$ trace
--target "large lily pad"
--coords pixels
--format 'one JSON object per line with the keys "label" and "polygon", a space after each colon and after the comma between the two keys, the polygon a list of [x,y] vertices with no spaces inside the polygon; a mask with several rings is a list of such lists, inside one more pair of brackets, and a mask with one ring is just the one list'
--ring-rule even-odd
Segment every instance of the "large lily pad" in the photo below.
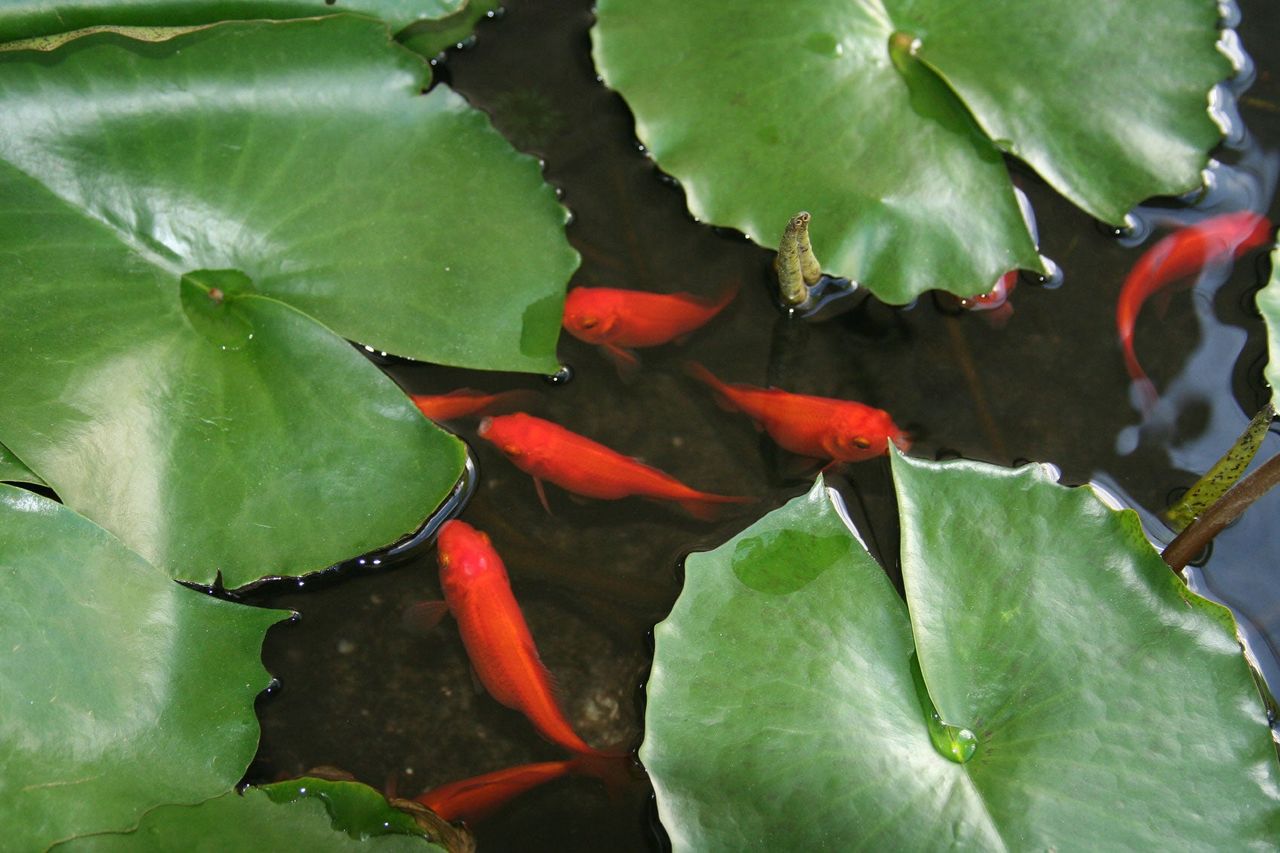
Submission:
{"label": "large lily pad", "polygon": [[162,803],[197,802],[230,789],[240,777],[256,749],[258,732],[253,700],[271,681],[259,658],[264,631],[286,614],[227,603],[178,585],[100,528],[60,504],[12,486],[0,485],[0,672],[0,823],[4,828],[4,846],[17,850],[39,850],[58,840],[85,833],[131,828],[146,810]]}
{"label": "large lily pad", "polygon": [[596,62],[607,82],[625,97],[636,116],[637,133],[662,168],[683,182],[693,214],[714,224],[739,228],[760,244],[775,247],[788,218],[801,209],[812,212],[814,249],[828,271],[859,279],[883,299],[900,304],[933,287],[967,296],[987,290],[1010,267],[1039,268],[1040,263],[1014,199],[1001,152],[1022,158],[1071,200],[1101,219],[1118,224],[1133,205],[1148,196],[1194,189],[1220,132],[1207,113],[1209,89],[1230,73],[1230,64],[1216,48],[1218,7],[1214,0],[1179,0],[1142,6],[1101,0],[976,3],[971,0],[887,0],[871,3],[839,3],[823,0],[771,3],[760,0],[732,7],[664,0],[600,0],[593,37]]}
{"label": "large lily pad", "polygon": [[[330,14],[335,11],[336,0],[60,0],[54,3],[49,0],[6,0],[0,7],[0,42],[24,38],[46,36],[94,26],[188,26],[228,20],[263,19],[286,19]],[[414,23],[446,18],[459,12],[467,0],[343,0],[341,10],[379,17],[396,30]]]}
{"label": "large lily pad", "polygon": [[1146,543],[1135,515],[1110,511],[1087,489],[1063,489],[1039,466],[1012,471],[966,462],[939,464],[894,458],[903,529],[902,565],[910,610],[846,525],[839,507],[820,485],[714,551],[688,558],[685,589],[670,617],[658,627],[641,756],[657,789],[660,816],[677,849],[1042,849],[1270,847],[1280,832],[1280,768],[1259,697],[1235,638],[1229,612],[1190,593]]}
{"label": "large lily pad", "polygon": [[1272,405],[1280,410],[1280,272],[1277,268],[1280,263],[1280,247],[1271,251],[1271,270],[1269,282],[1258,294],[1256,298],[1257,306],[1266,324],[1269,356],[1264,372],[1265,377],[1272,390]]}
{"label": "large lily pad", "polygon": [[[406,816],[390,807],[380,795],[365,786],[350,783],[314,782],[325,789],[324,795],[292,795],[298,786],[291,782],[280,792],[275,785],[229,793],[193,806],[162,806],[148,813],[134,832],[83,837],[56,848],[60,851],[190,850],[215,852],[228,850],[401,851],[445,853],[445,848],[429,841],[415,825],[401,823]],[[371,803],[379,802],[387,826],[378,831],[354,831],[342,815],[351,809],[370,814]]]}
{"label": "large lily pad", "polygon": [[207,583],[219,569],[232,587],[268,575],[307,572],[386,544],[414,529],[448,492],[462,469],[462,445],[427,423],[399,391],[333,333],[412,357],[479,367],[551,371],[565,282],[577,259],[563,235],[564,214],[533,160],[510,149],[481,115],[444,87],[420,96],[426,64],[390,42],[383,24],[342,15],[329,19],[222,24],[147,42],[109,31],[80,36],[53,51],[0,51],[0,271],[10,323],[0,347],[0,366],[10,402],[0,413],[0,437],[68,502],[176,576]]}

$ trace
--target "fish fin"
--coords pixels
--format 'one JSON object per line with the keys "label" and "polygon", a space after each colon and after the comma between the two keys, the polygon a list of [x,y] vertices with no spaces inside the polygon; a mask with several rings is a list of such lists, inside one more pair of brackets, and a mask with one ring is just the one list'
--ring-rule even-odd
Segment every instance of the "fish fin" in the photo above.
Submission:
{"label": "fish fin", "polygon": [[472,664],[469,668],[470,679],[474,692],[479,695],[485,695],[487,691],[475,667]]}
{"label": "fish fin", "polygon": [[632,351],[613,344],[603,343],[600,347],[604,355],[615,367],[621,380],[628,383],[634,379],[640,370],[640,358]]}
{"label": "fish fin", "polygon": [[714,521],[719,515],[723,504],[741,504],[757,502],[757,498],[746,496],[717,496],[706,498],[677,501],[681,508],[697,519],[704,521]]}
{"label": "fish fin", "polygon": [[709,387],[714,393],[715,401],[720,408],[727,411],[739,411],[739,409],[733,402],[726,392],[727,386],[701,364],[693,361],[686,361],[683,367],[684,372],[692,378]]}
{"label": "fish fin", "polygon": [[569,763],[572,772],[577,775],[591,776],[603,784],[611,801],[617,802],[626,791],[647,778],[645,773],[629,750],[618,748],[607,750],[597,750],[587,754],[577,754]]}
{"label": "fish fin", "polygon": [[421,601],[404,609],[402,616],[402,625],[411,632],[423,635],[432,632],[449,613],[447,604],[442,600]]}
{"label": "fish fin", "polygon": [[1014,313],[1014,309],[1011,303],[1007,301],[998,307],[982,313],[984,322],[990,327],[994,329],[1002,329],[1008,324]]}
{"label": "fish fin", "polygon": [[538,498],[548,515],[554,515],[549,505],[542,480],[534,476],[533,480]]}

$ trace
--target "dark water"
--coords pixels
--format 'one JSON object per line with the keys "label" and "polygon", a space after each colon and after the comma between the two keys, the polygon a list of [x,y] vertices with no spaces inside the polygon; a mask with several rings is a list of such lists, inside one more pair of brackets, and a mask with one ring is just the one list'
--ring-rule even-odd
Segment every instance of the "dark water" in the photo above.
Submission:
{"label": "dark water", "polygon": [[[637,146],[626,106],[596,81],[589,51],[587,0],[512,0],[504,17],[481,24],[475,46],[449,54],[440,76],[483,110],[515,145],[539,155],[575,217],[568,236],[584,257],[573,283],[710,294],[730,279],[743,282],[742,294],[722,316],[684,345],[647,350],[638,381],[625,385],[596,350],[566,336],[559,351],[576,378],[554,387],[537,377],[484,374],[424,365],[393,365],[391,375],[413,392],[438,393],[460,387],[536,389],[537,413],[668,471],[700,489],[762,496],[758,505],[730,508],[716,524],[695,521],[676,508],[635,500],[581,503],[548,486],[552,517],[539,506],[531,481],[461,424],[479,462],[479,487],[462,517],[489,533],[508,564],[517,596],[576,729],[594,744],[639,744],[651,625],[665,616],[680,588],[678,561],[688,551],[714,546],[811,483],[740,415],[723,412],[679,368],[691,358],[727,379],[859,400],[889,410],[917,439],[912,453],[927,457],[957,455],[1008,465],[1027,460],[1054,462],[1070,484],[1096,479],[1153,513],[1213,462],[1267,398],[1263,327],[1251,300],[1269,270],[1264,256],[1251,255],[1225,279],[1175,294],[1163,319],[1148,307],[1137,324],[1138,353],[1165,399],[1153,422],[1140,427],[1114,331],[1115,300],[1126,271],[1155,237],[1117,239],[1025,172],[1018,176],[1037,214],[1043,252],[1063,269],[1061,287],[1018,286],[1011,322],[995,329],[982,314],[959,315],[929,297],[905,311],[871,302],[828,323],[783,323],[771,297],[770,253],[689,219],[680,189],[662,176]],[[407,561],[352,571],[296,589],[259,591],[251,601],[299,610],[301,620],[271,630],[264,659],[283,687],[260,702],[263,742],[249,777],[253,782],[296,775],[318,765],[336,765],[379,789],[389,782],[408,797],[441,783],[521,763],[562,758],[523,718],[475,689],[457,632],[449,622],[425,637],[401,628],[401,611],[418,600],[440,597],[433,552],[428,550]],[[482,850],[645,850],[657,847],[646,788],[613,803],[591,780],[565,779],[526,795],[476,830]],[[1280,494],[1272,494],[1220,538],[1196,582],[1242,614],[1255,631],[1254,654],[1275,685],[1280,634],[1280,587],[1273,555],[1280,554]],[[1280,144],[1280,81],[1276,80],[1280,18],[1260,0],[1242,4],[1241,41],[1256,63],[1256,80],[1239,102],[1255,151],[1221,150],[1223,195],[1262,191],[1275,219],[1260,152]],[[838,482],[868,542],[894,573],[897,532],[887,462],[861,462]],[[1157,208],[1139,217],[1140,225],[1180,214]],[[1280,437],[1270,435],[1261,456],[1280,452]]]}

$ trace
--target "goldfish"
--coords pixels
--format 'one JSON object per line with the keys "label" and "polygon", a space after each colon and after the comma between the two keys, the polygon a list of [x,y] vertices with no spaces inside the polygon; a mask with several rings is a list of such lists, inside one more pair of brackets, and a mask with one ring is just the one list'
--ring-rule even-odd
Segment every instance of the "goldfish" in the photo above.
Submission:
{"label": "goldfish", "polygon": [[447,821],[477,822],[491,815],[512,799],[534,788],[573,773],[579,764],[574,760],[562,760],[516,766],[445,784],[419,795],[415,801],[425,806]]}
{"label": "goldfish", "polygon": [[562,326],[571,334],[584,342],[600,346],[621,370],[638,366],[638,357],[629,349],[662,345],[697,330],[716,316],[736,297],[739,287],[736,283],[710,299],[686,293],[665,294],[601,287],[577,287],[567,294]]}
{"label": "goldfish", "polygon": [[710,387],[727,406],[747,414],[784,449],[806,457],[830,460],[834,463],[860,461],[886,454],[890,440],[905,452],[911,444],[907,435],[897,427],[888,412],[853,401],[791,393],[778,389],[723,383],[700,364],[689,362],[685,370],[694,378]]}
{"label": "goldfish", "polygon": [[500,703],[524,714],[542,737],[574,754],[597,757],[618,757],[591,747],[573,730],[556,699],[552,677],[541,660],[524,617],[512,593],[506,567],[487,535],[464,522],[454,519],[443,524],[438,535],[438,559],[444,602],[426,602],[426,607],[441,615],[444,607],[454,616],[470,661],[481,684]]}
{"label": "goldfish", "polygon": [[436,421],[446,421],[475,414],[488,413],[505,406],[515,406],[524,405],[532,394],[526,391],[510,391],[491,394],[467,388],[463,388],[441,395],[410,395],[413,402],[427,418]]}
{"label": "goldfish", "polygon": [[1157,400],[1154,386],[1137,360],[1133,339],[1137,315],[1148,298],[1173,282],[1216,262],[1237,258],[1246,252],[1271,240],[1271,224],[1265,216],[1248,211],[1241,211],[1217,216],[1177,231],[1161,239],[1141,256],[1124,281],[1117,304],[1116,326],[1128,374],[1139,386],[1149,408]]}
{"label": "goldfish", "polygon": [[1016,270],[1011,270],[999,278],[992,290],[976,296],[959,299],[959,308],[974,312],[990,312],[987,316],[990,324],[998,328],[1006,324],[1013,313],[1013,308],[1009,298],[1016,287],[1018,274]]}
{"label": "goldfish", "polygon": [[716,504],[752,502],[755,498],[714,494],[695,490],[666,473],[553,423],[524,413],[483,418],[477,433],[494,444],[519,468],[532,476],[540,499],[549,512],[542,481],[548,481],[578,495],[609,500],[632,496],[674,501],[693,516],[706,520],[714,517]]}

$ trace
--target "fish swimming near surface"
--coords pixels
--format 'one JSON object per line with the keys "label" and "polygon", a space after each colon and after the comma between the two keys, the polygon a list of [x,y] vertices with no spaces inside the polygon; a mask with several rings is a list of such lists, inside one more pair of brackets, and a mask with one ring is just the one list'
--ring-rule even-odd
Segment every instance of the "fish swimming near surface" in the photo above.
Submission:
{"label": "fish swimming near surface", "polygon": [[1013,315],[1013,306],[1008,300],[1016,287],[1018,275],[1017,270],[1011,270],[999,278],[992,290],[976,296],[959,298],[958,304],[961,309],[973,312],[986,312],[986,318],[991,325],[997,328],[1004,326]]}
{"label": "fish swimming near surface", "polygon": [[500,410],[528,406],[533,395],[531,391],[518,390],[495,393],[488,393],[467,388],[463,388],[441,395],[410,395],[413,402],[426,417],[434,421],[447,421],[472,415],[492,413]]}
{"label": "fish swimming near surface", "polygon": [[512,799],[534,788],[575,772],[580,764],[576,759],[520,765],[441,785],[414,798],[446,821],[478,822],[498,811]]}
{"label": "fish swimming near surface", "polygon": [[541,501],[549,509],[541,482],[550,482],[578,495],[601,499],[619,499],[632,496],[675,502],[692,515],[705,521],[715,517],[717,505],[754,502],[755,498],[721,495],[695,490],[662,471],[546,420],[523,413],[484,418],[478,427],[478,434],[495,445],[514,465],[532,476]]}
{"label": "fish swimming near surface", "polygon": [[525,620],[511,590],[506,567],[487,535],[456,518],[443,524],[438,535],[438,561],[444,601],[418,604],[419,618],[439,621],[446,611],[454,615],[470,661],[481,684],[500,703],[524,714],[544,738],[576,755],[604,758],[622,757],[593,748],[576,733],[564,715],[555,694],[552,677],[541,660]]}
{"label": "fish swimming near surface", "polygon": [[722,382],[702,365],[691,362],[685,366],[689,375],[711,388],[724,405],[748,415],[781,447],[798,455],[834,462],[856,462],[886,454],[890,441],[904,451],[911,445],[908,435],[896,426],[888,412],[858,402],[825,397],[795,394],[783,390]]}
{"label": "fish swimming near surface", "polygon": [[1271,224],[1266,217],[1248,210],[1216,216],[1177,231],[1161,239],[1142,255],[1126,277],[1117,302],[1116,325],[1128,375],[1138,384],[1148,410],[1155,404],[1157,397],[1154,386],[1139,363],[1134,350],[1134,330],[1138,314],[1146,300],[1174,282],[1200,270],[1208,265],[1236,258],[1271,240]]}
{"label": "fish swimming near surface", "polygon": [[736,282],[711,299],[681,292],[666,294],[602,287],[576,287],[567,294],[562,325],[570,334],[584,342],[600,346],[622,371],[638,367],[638,358],[630,349],[658,346],[683,337],[703,326],[723,310],[737,295],[740,286]]}

